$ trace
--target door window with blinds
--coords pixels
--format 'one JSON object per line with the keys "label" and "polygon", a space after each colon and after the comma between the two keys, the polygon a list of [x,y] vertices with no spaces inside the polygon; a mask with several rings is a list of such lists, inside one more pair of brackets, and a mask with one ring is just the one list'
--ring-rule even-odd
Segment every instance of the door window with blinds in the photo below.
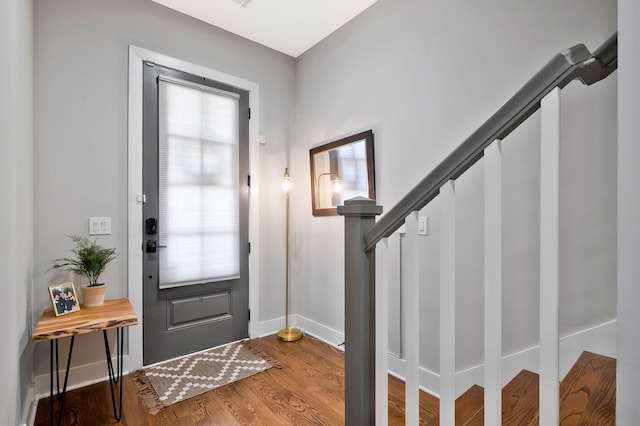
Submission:
{"label": "door window with blinds", "polygon": [[239,112],[239,98],[237,94],[162,76],[158,80],[159,222],[164,225],[159,228],[159,246],[164,246],[159,257],[159,288],[169,288],[238,278],[240,273],[239,256],[239,178],[238,170],[239,140],[238,128]]}

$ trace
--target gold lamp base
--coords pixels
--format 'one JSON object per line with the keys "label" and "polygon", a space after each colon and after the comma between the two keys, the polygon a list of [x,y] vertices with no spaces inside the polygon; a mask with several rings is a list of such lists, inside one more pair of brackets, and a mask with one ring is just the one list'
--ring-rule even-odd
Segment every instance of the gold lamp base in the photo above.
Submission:
{"label": "gold lamp base", "polygon": [[302,332],[298,329],[289,327],[280,330],[277,334],[278,339],[285,342],[291,342],[296,341],[302,338],[303,336]]}

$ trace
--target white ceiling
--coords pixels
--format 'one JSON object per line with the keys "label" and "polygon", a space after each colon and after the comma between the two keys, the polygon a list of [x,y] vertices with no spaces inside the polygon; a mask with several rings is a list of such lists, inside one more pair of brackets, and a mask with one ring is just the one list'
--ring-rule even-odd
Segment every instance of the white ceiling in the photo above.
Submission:
{"label": "white ceiling", "polygon": [[339,28],[378,0],[251,0],[246,7],[242,7],[234,0],[151,0],[153,1],[241,36],[294,57],[298,56]]}

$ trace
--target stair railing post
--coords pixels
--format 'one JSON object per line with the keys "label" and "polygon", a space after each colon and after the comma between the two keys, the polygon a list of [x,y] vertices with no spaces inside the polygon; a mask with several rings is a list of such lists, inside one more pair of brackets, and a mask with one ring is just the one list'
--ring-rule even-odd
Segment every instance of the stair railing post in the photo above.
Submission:
{"label": "stair railing post", "polygon": [[382,207],[376,205],[375,201],[361,196],[345,201],[344,206],[338,206],[338,214],[345,216],[345,425],[375,425],[375,249],[364,251],[364,234],[375,225],[375,216],[382,214]]}

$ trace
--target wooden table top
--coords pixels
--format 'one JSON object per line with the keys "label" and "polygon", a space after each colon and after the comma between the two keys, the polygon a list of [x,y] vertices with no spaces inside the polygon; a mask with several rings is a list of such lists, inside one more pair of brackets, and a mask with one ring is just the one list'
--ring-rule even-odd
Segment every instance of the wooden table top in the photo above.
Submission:
{"label": "wooden table top", "polygon": [[82,304],[79,311],[56,317],[52,309],[48,309],[44,311],[32,335],[32,341],[38,341],[56,339],[62,337],[121,327],[130,326],[138,324],[138,319],[134,310],[128,298],[105,300],[104,304],[96,307],[85,308]]}

